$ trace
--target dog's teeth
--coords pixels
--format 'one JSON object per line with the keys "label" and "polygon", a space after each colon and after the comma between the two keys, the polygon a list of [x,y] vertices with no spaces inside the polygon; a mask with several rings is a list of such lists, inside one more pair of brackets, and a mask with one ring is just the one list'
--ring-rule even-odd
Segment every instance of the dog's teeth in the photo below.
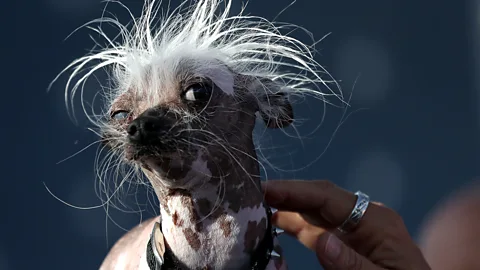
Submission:
{"label": "dog's teeth", "polygon": [[271,256],[276,257],[281,257],[281,255],[275,251],[273,249],[271,252]]}
{"label": "dog's teeth", "polygon": [[284,230],[283,230],[279,228],[275,228],[274,233],[276,236],[280,235],[284,233]]}

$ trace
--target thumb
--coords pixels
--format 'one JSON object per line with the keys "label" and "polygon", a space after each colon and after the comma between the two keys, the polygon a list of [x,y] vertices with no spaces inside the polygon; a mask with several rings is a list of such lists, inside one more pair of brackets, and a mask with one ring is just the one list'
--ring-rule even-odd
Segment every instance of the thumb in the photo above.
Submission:
{"label": "thumb", "polygon": [[375,270],[380,268],[364,257],[360,255],[341,241],[338,237],[331,233],[326,232],[319,236],[316,247],[316,254],[320,262],[325,270]]}

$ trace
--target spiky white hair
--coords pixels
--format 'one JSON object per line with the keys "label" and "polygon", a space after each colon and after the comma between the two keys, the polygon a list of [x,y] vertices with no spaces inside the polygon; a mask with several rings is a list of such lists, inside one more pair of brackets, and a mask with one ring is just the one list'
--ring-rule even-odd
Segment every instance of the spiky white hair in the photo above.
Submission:
{"label": "spiky white hair", "polygon": [[[95,41],[98,49],[73,61],[52,82],[49,88],[63,73],[70,71],[65,87],[65,101],[69,115],[76,121],[73,105],[75,97],[79,94],[83,112],[91,123],[102,129],[110,129],[104,117],[116,98],[126,91],[133,88],[141,98],[155,99],[160,95],[165,82],[175,76],[175,69],[179,67],[184,60],[188,59],[191,72],[210,77],[226,94],[234,94],[233,87],[244,88],[260,101],[270,90],[268,86],[247,88],[243,85],[233,85],[243,82],[232,78],[233,74],[263,79],[256,82],[274,82],[280,90],[288,95],[301,97],[310,96],[330,104],[329,95],[343,103],[343,97],[338,84],[330,75],[314,58],[314,45],[310,46],[293,37],[280,32],[289,28],[304,30],[310,35],[305,29],[289,24],[276,24],[264,18],[256,16],[244,15],[245,7],[236,15],[230,15],[233,0],[197,0],[193,5],[186,5],[193,0],[184,0],[174,11],[165,13],[162,18],[157,18],[162,1],[146,0],[140,18],[135,18],[127,7],[116,0],[106,0],[120,5],[126,9],[132,20],[129,24],[124,25],[115,17],[104,16],[83,25],[96,33],[106,41],[106,47]],[[110,169],[114,170],[114,177],[124,176],[119,183],[115,183],[113,192],[101,206],[107,206],[116,193],[131,176],[137,175],[142,183],[138,166],[124,167],[120,155],[116,156],[113,148],[101,163],[97,158],[96,162],[98,176],[103,193],[107,194],[109,188],[103,180]],[[84,85],[97,71],[108,70],[112,86],[102,88],[106,103],[102,113],[94,113],[93,108],[87,108],[87,103],[84,99]],[[274,119],[282,112],[269,110],[268,104],[258,104],[263,114]],[[119,34],[110,38],[102,26],[109,25],[118,28]],[[153,72],[151,67],[158,67]]]}
{"label": "spiky white hair", "polygon": [[[75,60],[70,64],[56,77],[52,83],[56,81],[62,73],[71,70],[65,88],[65,101],[70,115],[74,117],[73,105],[76,94],[80,91],[82,109],[92,123],[99,124],[98,118],[88,113],[84,99],[84,84],[99,69],[110,68],[111,80],[115,86],[107,88],[103,95],[107,98],[107,109],[116,97],[129,88],[143,89],[145,97],[154,95],[150,89],[159,89],[154,87],[145,87],[146,84],[155,86],[161,84],[162,76],[150,76],[145,81],[146,67],[161,63],[163,72],[173,71],[185,56],[196,63],[192,68],[202,69],[204,74],[216,67],[215,73],[221,71],[215,63],[220,64],[238,74],[268,79],[280,84],[283,91],[290,95],[302,96],[310,95],[328,102],[324,97],[331,96],[343,100],[342,94],[337,83],[321,65],[314,60],[314,48],[294,38],[280,32],[283,28],[297,26],[284,24],[277,26],[263,17],[244,15],[245,6],[238,15],[230,16],[232,0],[199,0],[192,5],[187,6],[188,1],[184,1],[172,12],[159,19],[157,15],[162,1],[146,0],[140,18],[135,18],[125,6],[116,0],[106,0],[120,4],[129,12],[133,22],[124,26],[116,17],[104,17],[92,21],[84,25],[106,39],[107,45],[96,51]],[[232,93],[232,79],[228,76],[219,75],[217,83],[224,91]],[[102,24],[109,24],[118,28],[120,34],[113,38],[108,37],[102,28]],[[256,89],[250,89],[254,96],[265,95]],[[268,92],[267,87],[262,88]]]}

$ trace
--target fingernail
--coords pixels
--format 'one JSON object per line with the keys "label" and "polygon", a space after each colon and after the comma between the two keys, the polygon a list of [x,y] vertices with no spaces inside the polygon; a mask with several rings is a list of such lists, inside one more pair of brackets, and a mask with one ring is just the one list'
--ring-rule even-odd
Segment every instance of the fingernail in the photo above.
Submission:
{"label": "fingernail", "polygon": [[336,261],[340,254],[341,250],[342,242],[333,234],[329,234],[325,247],[325,254],[327,258],[330,262],[332,262]]}

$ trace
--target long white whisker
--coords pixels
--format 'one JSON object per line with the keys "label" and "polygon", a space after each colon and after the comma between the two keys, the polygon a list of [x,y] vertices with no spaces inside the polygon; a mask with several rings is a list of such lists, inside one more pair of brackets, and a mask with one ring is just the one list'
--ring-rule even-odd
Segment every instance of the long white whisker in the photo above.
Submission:
{"label": "long white whisker", "polygon": [[[132,121],[148,110],[161,107],[174,115],[174,123],[164,130],[171,138],[161,138],[174,157],[188,157],[196,151],[203,151],[207,156],[218,155],[228,159],[229,168],[222,168],[217,160],[209,160],[220,178],[213,208],[202,220],[211,216],[222,204],[230,183],[223,178],[237,174],[251,189],[250,180],[257,191],[262,191],[259,182],[262,172],[268,173],[265,164],[278,171],[268,159],[264,151],[252,138],[256,120],[263,120],[267,127],[280,128],[287,137],[301,138],[297,124],[302,123],[302,119],[293,116],[290,105],[311,98],[322,103],[320,125],[316,126],[314,132],[319,129],[325,118],[327,105],[347,107],[339,82],[317,61],[315,46],[328,35],[316,41],[312,33],[302,27],[275,21],[287,8],[294,4],[295,0],[271,20],[258,16],[245,14],[246,3],[237,14],[232,14],[233,0],[183,0],[170,12],[170,0],[167,12],[161,9],[162,0],[145,0],[140,16],[136,18],[129,8],[117,0],[108,0],[100,18],[89,21],[74,30],[72,34],[83,28],[89,30],[92,48],[88,53],[72,61],[55,76],[48,89],[65,76],[63,99],[69,116],[75,121],[78,110],[94,128],[88,129],[100,138],[56,164],[76,156],[92,146],[104,142],[104,146],[99,146],[94,160],[95,178],[95,191],[102,203],[96,206],[80,207],[69,204],[57,197],[44,185],[52,196],[66,205],[83,210],[105,207],[106,218],[121,228],[108,211],[114,209],[143,216],[141,203],[135,196],[136,207],[129,208],[126,202],[113,200],[122,195],[137,194],[139,186],[146,185],[148,189],[146,206],[150,203],[149,193],[156,183],[147,171],[159,164],[149,157],[170,158],[160,146],[138,146],[131,141]],[[188,87],[195,85],[208,86],[211,96],[200,103],[187,99]],[[110,4],[117,4],[127,12],[131,21],[124,23],[105,9]],[[306,34],[307,43],[292,35],[295,30]],[[349,114],[345,112],[328,145]],[[99,87],[90,90],[91,77],[98,80]],[[155,172],[156,179],[165,182],[161,172]],[[99,81],[97,74],[107,74],[106,80]],[[102,109],[97,109],[97,98],[101,99]],[[125,111],[126,118],[114,112]],[[90,100],[89,91],[93,91],[94,97]],[[286,129],[284,123],[292,125]]]}
{"label": "long white whisker", "polygon": [[66,158],[65,158],[61,160],[56,163],[57,165],[64,162],[69,159],[74,157],[81,153],[90,147],[98,143],[101,143],[102,141],[103,140],[98,140],[96,141],[95,141],[84,147],[78,151],[71,155]]}

